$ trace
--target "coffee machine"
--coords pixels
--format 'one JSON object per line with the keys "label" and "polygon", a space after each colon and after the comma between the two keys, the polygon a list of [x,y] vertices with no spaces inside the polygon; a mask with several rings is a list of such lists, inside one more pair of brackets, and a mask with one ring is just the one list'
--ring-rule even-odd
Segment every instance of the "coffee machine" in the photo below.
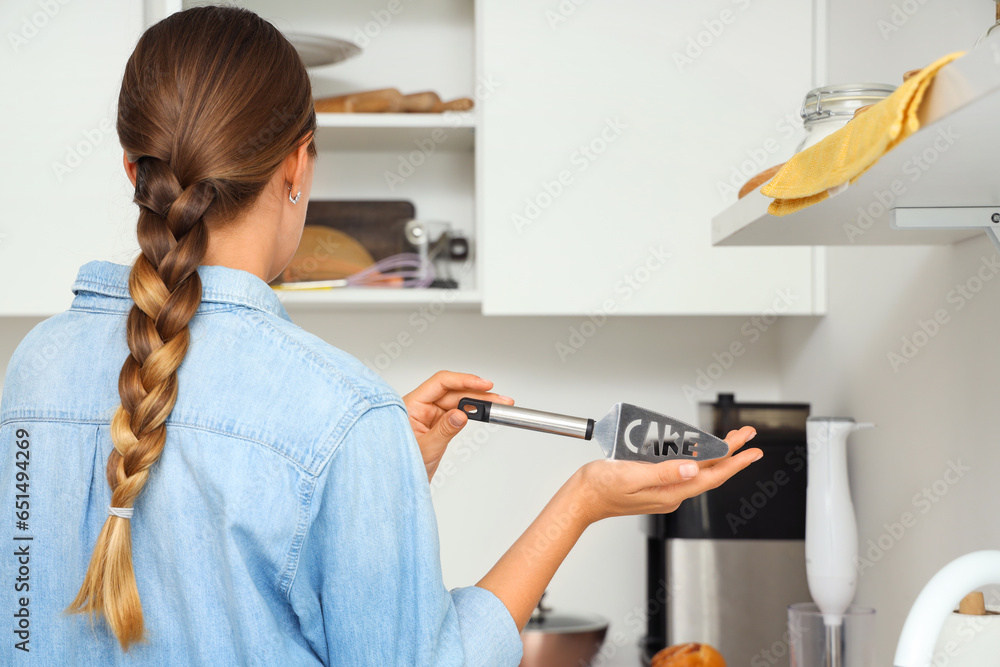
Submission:
{"label": "coffee machine", "polygon": [[750,445],[761,449],[765,456],[717,488],[685,501],[674,513],[646,516],[647,554],[647,634],[643,640],[643,663],[648,665],[653,655],[666,646],[689,642],[709,643],[719,650],[729,665],[787,665],[787,605],[809,599],[805,562],[805,531],[807,474],[806,423],[810,408],[808,403],[737,403],[733,394],[719,394],[715,403],[699,403],[699,427],[720,437],[747,424],[758,431]]}

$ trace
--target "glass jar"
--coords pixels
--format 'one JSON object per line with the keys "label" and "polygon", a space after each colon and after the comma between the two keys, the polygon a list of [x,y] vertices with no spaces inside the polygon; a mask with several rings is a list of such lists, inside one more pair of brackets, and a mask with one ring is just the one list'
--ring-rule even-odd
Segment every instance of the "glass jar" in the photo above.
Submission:
{"label": "glass jar", "polygon": [[795,152],[801,152],[842,128],[853,118],[857,109],[874,104],[888,97],[896,89],[893,85],[873,83],[857,83],[825,86],[810,91],[805,97],[800,111],[806,135]]}
{"label": "glass jar", "polygon": [[1000,0],[996,0],[996,22],[984,33],[979,38],[975,44],[975,47],[980,47],[990,36],[993,33],[1000,29]]}

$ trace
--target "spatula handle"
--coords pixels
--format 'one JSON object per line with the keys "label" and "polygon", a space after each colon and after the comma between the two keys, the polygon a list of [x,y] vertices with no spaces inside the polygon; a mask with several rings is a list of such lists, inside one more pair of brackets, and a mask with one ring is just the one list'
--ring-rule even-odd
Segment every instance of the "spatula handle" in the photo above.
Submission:
{"label": "spatula handle", "polygon": [[492,423],[588,440],[592,437],[595,424],[594,420],[517,407],[469,398],[462,398],[457,406],[465,412],[469,420]]}

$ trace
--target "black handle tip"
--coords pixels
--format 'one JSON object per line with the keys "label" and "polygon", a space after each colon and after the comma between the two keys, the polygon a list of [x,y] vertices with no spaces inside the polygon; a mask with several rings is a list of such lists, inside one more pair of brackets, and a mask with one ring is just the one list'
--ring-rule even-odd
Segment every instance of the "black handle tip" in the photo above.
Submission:
{"label": "black handle tip", "polygon": [[460,400],[458,406],[467,416],[470,421],[488,422],[489,418],[491,402],[479,400],[465,397]]}

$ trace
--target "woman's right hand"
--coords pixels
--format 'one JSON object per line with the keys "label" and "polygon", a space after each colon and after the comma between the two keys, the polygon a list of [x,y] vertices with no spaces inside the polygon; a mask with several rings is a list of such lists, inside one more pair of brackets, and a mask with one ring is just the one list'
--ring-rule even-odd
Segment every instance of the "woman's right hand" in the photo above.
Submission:
{"label": "woman's right hand", "polygon": [[764,454],[760,449],[751,449],[734,454],[757,433],[752,427],[746,426],[728,433],[725,439],[731,450],[726,457],[698,463],[690,461],[672,460],[654,464],[645,462],[613,460],[596,460],[585,465],[574,474],[577,504],[584,520],[588,523],[615,516],[667,513],[675,511],[682,501],[717,487]]}

